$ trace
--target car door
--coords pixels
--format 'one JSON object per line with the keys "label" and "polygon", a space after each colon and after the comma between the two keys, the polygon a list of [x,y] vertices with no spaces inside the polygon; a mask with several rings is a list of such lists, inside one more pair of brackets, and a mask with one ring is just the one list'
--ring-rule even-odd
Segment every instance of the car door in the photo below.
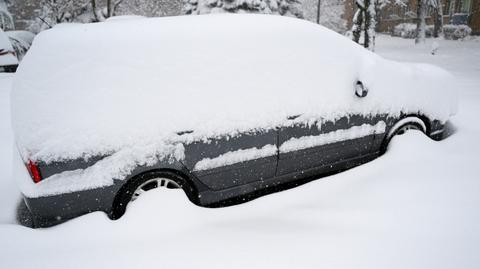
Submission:
{"label": "car door", "polygon": [[277,176],[292,174],[305,174],[309,171],[316,170],[316,172],[327,172],[337,169],[339,164],[370,154],[372,151],[372,146],[376,132],[383,132],[385,127],[383,122],[378,122],[373,118],[356,115],[342,117],[334,121],[320,120],[301,120],[302,117],[290,117],[291,123],[279,129],[279,159],[277,172]]}
{"label": "car door", "polygon": [[254,130],[234,135],[228,135],[207,139],[203,139],[184,144],[185,148],[185,154],[184,165],[203,183],[212,190],[220,190],[242,185],[271,178],[275,176],[278,155],[277,140],[277,130],[272,129],[270,130]]}

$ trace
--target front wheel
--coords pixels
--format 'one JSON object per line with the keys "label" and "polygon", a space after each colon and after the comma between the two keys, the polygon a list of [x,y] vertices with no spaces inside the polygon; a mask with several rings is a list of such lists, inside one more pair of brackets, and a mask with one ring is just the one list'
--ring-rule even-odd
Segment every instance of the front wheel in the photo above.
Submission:
{"label": "front wheel", "polygon": [[407,124],[403,126],[395,132],[394,136],[397,135],[402,135],[408,131],[411,130],[418,130],[423,132],[422,127],[417,124],[413,123],[409,124]]}
{"label": "front wheel", "polygon": [[381,151],[382,154],[385,153],[391,140],[397,135],[402,135],[406,133],[407,131],[412,130],[417,130],[422,132],[426,135],[427,129],[425,124],[421,119],[417,118],[411,117],[410,118],[406,118],[401,120],[391,128],[384,141],[382,144]]}

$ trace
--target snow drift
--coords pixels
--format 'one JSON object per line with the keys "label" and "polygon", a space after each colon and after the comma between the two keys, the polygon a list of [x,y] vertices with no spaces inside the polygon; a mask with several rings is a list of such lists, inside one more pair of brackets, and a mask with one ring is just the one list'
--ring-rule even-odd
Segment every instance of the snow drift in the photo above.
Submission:
{"label": "snow drift", "polygon": [[[334,120],[344,114],[405,113],[421,112],[434,119],[445,121],[456,109],[455,96],[452,92],[451,75],[439,68],[428,65],[402,64],[386,60],[364,49],[343,36],[310,22],[278,16],[254,15],[209,15],[110,21],[101,23],[55,27],[38,35],[18,71],[12,91],[12,121],[17,143],[23,157],[47,162],[118,152],[141,146],[175,143],[182,140],[176,132],[194,130],[188,139],[203,139],[210,136],[233,134],[243,130],[269,128],[285,124],[287,116],[302,114],[304,119],[320,118]],[[353,85],[360,79],[370,91],[366,98],[356,98]]]}

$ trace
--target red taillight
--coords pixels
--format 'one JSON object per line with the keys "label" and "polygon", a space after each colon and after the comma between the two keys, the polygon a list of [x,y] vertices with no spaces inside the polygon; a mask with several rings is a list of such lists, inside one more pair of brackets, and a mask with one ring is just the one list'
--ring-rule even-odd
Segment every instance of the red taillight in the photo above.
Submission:
{"label": "red taillight", "polygon": [[37,164],[29,160],[27,164],[27,168],[30,174],[30,175],[35,183],[39,183],[42,179],[39,168],[38,168]]}

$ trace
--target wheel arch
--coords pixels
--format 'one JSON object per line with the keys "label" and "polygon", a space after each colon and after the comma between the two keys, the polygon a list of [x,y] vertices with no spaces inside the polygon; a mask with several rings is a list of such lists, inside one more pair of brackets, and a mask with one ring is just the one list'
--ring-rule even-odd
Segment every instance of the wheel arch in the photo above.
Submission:
{"label": "wheel arch", "polygon": [[182,190],[184,191],[189,200],[195,204],[199,204],[198,199],[198,191],[197,187],[191,178],[184,172],[179,169],[169,167],[161,168],[157,167],[153,167],[149,169],[142,169],[140,172],[134,173],[122,182],[121,186],[115,194],[113,199],[110,212],[106,212],[111,219],[117,219],[121,217],[125,212],[124,208],[119,211],[119,207],[123,207],[124,200],[126,193],[130,187],[130,185],[139,180],[146,180],[151,179],[162,176],[167,177],[180,185]]}
{"label": "wheel arch", "polygon": [[420,127],[425,135],[429,136],[431,128],[431,123],[430,119],[426,116],[422,114],[406,114],[408,115],[403,115],[400,119],[396,120],[393,125],[386,130],[386,134],[382,142],[380,150],[382,154],[386,152],[388,145],[390,141],[396,134],[398,130],[406,125],[410,124],[414,124]]}

